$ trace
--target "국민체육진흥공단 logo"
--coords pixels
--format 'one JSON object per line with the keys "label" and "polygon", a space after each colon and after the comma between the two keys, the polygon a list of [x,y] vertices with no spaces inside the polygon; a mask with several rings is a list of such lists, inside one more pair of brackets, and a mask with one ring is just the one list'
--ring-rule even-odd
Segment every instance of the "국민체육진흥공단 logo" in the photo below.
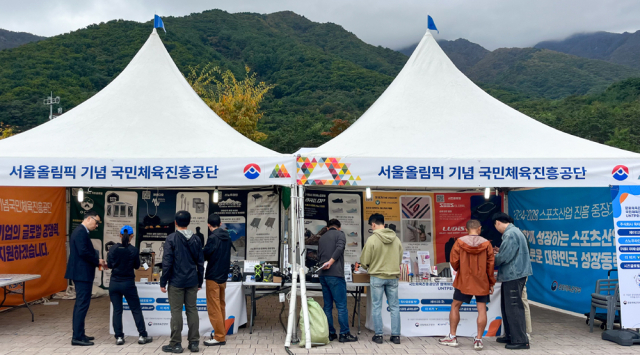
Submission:
{"label": "\uad6d\ubbfc\uccb4\uc721\uc9c4\ud765\uacf5\ub2e8 logo", "polygon": [[243,172],[246,178],[251,179],[255,179],[260,176],[261,171],[260,166],[252,163],[245,166]]}
{"label": "\uad6d\ubbfc\uccb4\uc721\uc9c4\ud765\uacf5\ub2e8 logo", "polygon": [[627,179],[629,175],[629,170],[626,166],[622,165],[618,165],[613,168],[612,173],[613,178],[619,181],[622,181]]}

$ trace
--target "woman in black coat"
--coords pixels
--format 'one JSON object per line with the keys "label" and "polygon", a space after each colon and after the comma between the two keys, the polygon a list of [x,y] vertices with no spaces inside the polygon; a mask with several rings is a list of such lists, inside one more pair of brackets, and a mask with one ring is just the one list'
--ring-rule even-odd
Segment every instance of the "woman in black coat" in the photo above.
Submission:
{"label": "woman in black coat", "polygon": [[146,329],[143,315],[141,310],[140,301],[135,283],[135,269],[140,268],[140,261],[138,249],[130,244],[133,234],[133,227],[126,225],[121,230],[121,242],[112,246],[109,250],[107,260],[108,267],[112,270],[109,289],[110,300],[113,305],[113,324],[117,345],[124,345],[124,337],[122,321],[123,307],[123,297],[125,298],[134,318],[139,334],[138,344],[143,344],[150,343],[153,338],[148,336]]}

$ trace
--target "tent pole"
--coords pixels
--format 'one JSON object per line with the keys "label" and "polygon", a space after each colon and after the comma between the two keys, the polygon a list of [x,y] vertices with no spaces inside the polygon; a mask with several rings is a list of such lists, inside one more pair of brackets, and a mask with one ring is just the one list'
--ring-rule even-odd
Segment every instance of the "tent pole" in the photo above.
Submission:
{"label": "tent pole", "polygon": [[305,194],[303,185],[298,185],[298,199],[299,203],[298,218],[298,235],[300,242],[300,275],[301,297],[301,301],[305,332],[305,349],[311,349],[311,341],[309,319],[308,306],[306,296],[306,269],[305,265],[306,255],[306,251],[304,231],[304,199]]}
{"label": "tent pole", "polygon": [[297,297],[296,293],[297,289],[297,280],[298,272],[296,258],[297,260],[297,251],[296,247],[297,243],[297,236],[298,232],[297,227],[298,222],[297,217],[298,206],[297,191],[296,187],[294,184],[291,188],[291,203],[290,207],[291,221],[290,219],[291,225],[289,239],[290,249],[289,258],[291,266],[292,285],[290,295],[289,314],[288,319],[287,334],[285,340],[285,348],[288,348],[291,344],[292,337],[296,338],[294,335],[296,330],[295,326],[296,310],[296,303]]}

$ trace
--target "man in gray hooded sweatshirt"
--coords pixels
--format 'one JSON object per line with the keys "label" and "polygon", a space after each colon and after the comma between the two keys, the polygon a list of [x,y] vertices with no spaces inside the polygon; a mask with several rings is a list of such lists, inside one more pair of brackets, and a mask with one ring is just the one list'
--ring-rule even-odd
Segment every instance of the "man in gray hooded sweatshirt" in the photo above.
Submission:
{"label": "man in gray hooded sweatshirt", "polygon": [[169,345],[162,346],[162,351],[173,353],[182,353],[183,349],[181,345],[183,324],[182,309],[184,304],[189,329],[188,336],[188,349],[192,352],[199,352],[199,319],[197,307],[197,293],[202,287],[204,271],[204,257],[200,239],[187,229],[190,223],[191,217],[190,213],[186,211],[177,211],[175,218],[175,225],[176,231],[168,236],[165,243],[162,264],[162,275],[160,281],[161,292],[166,293],[168,284],[168,297],[171,314],[171,335]]}

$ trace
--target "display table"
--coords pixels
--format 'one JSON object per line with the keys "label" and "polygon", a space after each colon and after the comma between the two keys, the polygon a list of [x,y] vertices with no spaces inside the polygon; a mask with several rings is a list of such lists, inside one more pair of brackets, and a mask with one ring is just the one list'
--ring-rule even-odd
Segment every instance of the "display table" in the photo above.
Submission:
{"label": "display table", "polygon": [[[25,307],[29,310],[32,315],[32,322],[34,322],[34,315],[26,300],[25,295],[26,291],[26,281],[37,279],[41,277],[41,275],[31,274],[0,274],[0,285],[3,289],[3,293],[4,293],[2,302],[0,304],[0,309],[4,307],[16,308],[21,307]],[[4,306],[6,299],[8,294],[22,294],[23,304],[16,306]]]}
{"label": "display table", "polygon": [[[162,293],[158,282],[146,282],[144,283],[136,283],[147,330],[149,336],[167,336],[171,334],[170,323],[171,316],[167,293]],[[239,326],[247,323],[246,303],[241,282],[227,282],[225,291],[226,313],[227,323],[233,322],[232,331],[230,327],[229,334],[236,334]],[[206,286],[197,293],[197,305],[199,317],[199,335],[209,335],[213,329],[208,316],[206,301]],[[123,332],[129,336],[137,336],[138,332],[132,315],[125,300],[123,316]],[[186,313],[182,312],[184,323],[182,335],[186,336],[188,332]],[[112,320],[113,306],[110,306],[110,333],[114,335]]]}
{"label": "display table", "polygon": [[[406,337],[423,336],[443,336],[448,335],[450,330],[449,321],[449,316],[454,290],[451,282],[445,283],[419,283],[399,282],[399,297],[401,325],[401,335]],[[487,336],[496,336],[502,323],[501,309],[500,304],[501,298],[500,294],[501,284],[497,283],[487,305]],[[474,298],[471,304],[463,304],[460,311],[460,322],[457,329],[457,335],[468,337],[477,335],[477,312]],[[383,295],[382,317],[384,334],[389,335],[391,331],[390,313],[388,307],[386,296]],[[367,298],[367,314],[365,326],[369,329],[374,330],[372,316],[371,290],[369,286]]]}
{"label": "display table", "polygon": [[[249,322],[249,333],[252,334],[252,331],[256,314],[257,313],[256,306],[256,301],[264,297],[278,293],[284,292],[285,294],[290,288],[290,286],[281,287],[281,283],[265,282],[246,281],[242,283],[247,289],[247,293],[250,297],[251,303],[251,314]],[[269,287],[269,289],[257,289],[258,287],[262,288],[265,287]]]}

